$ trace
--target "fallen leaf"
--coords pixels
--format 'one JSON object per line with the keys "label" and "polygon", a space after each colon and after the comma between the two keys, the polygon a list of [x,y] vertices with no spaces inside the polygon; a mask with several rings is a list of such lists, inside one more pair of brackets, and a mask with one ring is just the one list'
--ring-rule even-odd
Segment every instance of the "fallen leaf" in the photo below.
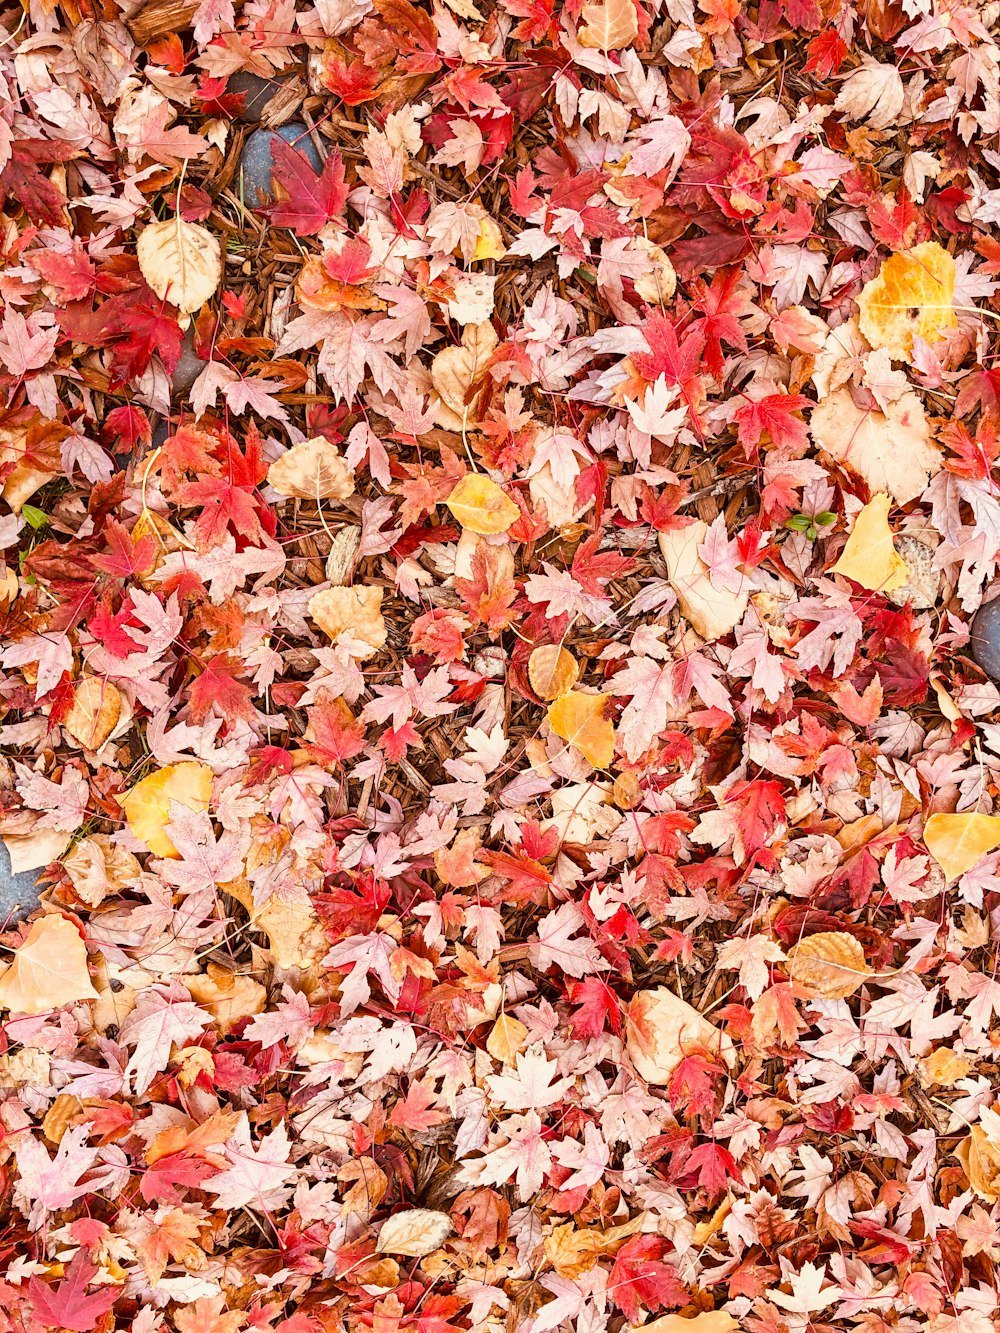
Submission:
{"label": "fallen leaf", "polygon": [[958,1145],[955,1152],[975,1193],[990,1202],[1000,1199],[1000,1151],[980,1125],[973,1125],[967,1138]]}
{"label": "fallen leaf", "polygon": [[12,963],[0,977],[0,1006],[18,1014],[35,1015],[86,1000],[97,1000],[99,996],[91,981],[87,967],[87,950],[79,932],[70,921],[57,914],[42,917],[34,922],[25,941],[16,949]]}
{"label": "fallen leaf", "polygon": [[632,0],[600,0],[600,2],[584,5],[580,13],[584,24],[577,33],[579,44],[586,48],[606,51],[619,50],[631,44],[638,35],[638,16]]}
{"label": "fallen leaf", "polygon": [[708,525],[700,519],[686,526],[659,534],[659,546],[667,566],[668,580],[677,597],[680,610],[700,636],[710,642],[726,635],[739,623],[746,611],[749,589],[737,593],[716,589],[710,581],[708,567],[697,552],[704,543],[708,532]]}
{"label": "fallen leaf", "polygon": [[846,932],[834,931],[817,933],[803,939],[789,949],[787,954],[789,978],[797,992],[812,998],[836,999],[845,998],[854,993],[870,973],[860,941]]}
{"label": "fallen leaf", "polygon": [[117,726],[121,716],[122,702],[121,694],[112,683],[97,676],[88,676],[75,683],[73,703],[62,724],[72,737],[85,749],[93,751],[99,750]]}
{"label": "fallen leaf", "polygon": [[171,803],[176,802],[193,811],[208,811],[212,788],[212,770],[207,764],[193,762],[182,762],[159,769],[139,781],[121,800],[129,827],[134,835],[143,842],[156,857],[175,859],[180,855],[165,832],[170,816]]}
{"label": "fallen leaf", "polygon": [[467,530],[480,535],[499,535],[505,532],[517,518],[520,512],[513,500],[492,480],[480,473],[468,473],[454,487],[445,502],[454,517]]}
{"label": "fallen leaf", "polygon": [[454,1228],[448,1214],[437,1210],[418,1208],[403,1211],[395,1214],[384,1222],[380,1230],[377,1242],[377,1250],[382,1253],[400,1254],[412,1257],[422,1257],[438,1249]]}
{"label": "fallen leaf", "polygon": [[668,1083],[671,1075],[691,1048],[700,1047],[721,1058],[731,1067],[735,1062],[735,1050],[732,1040],[690,1005],[665,987],[636,992],[627,1008],[627,1046],[630,1058],[640,1076],[649,1084],[660,1085]]}
{"label": "fallen leaf", "polygon": [[215,293],[222,276],[222,257],[218,239],[205,228],[185,221],[179,215],[174,218],[147,225],[139,234],[136,250],[139,266],[144,278],[158,297],[168,301],[184,314],[199,310]]}
{"label": "fallen leaf", "polygon": [[548,722],[555,734],[576,748],[597,768],[606,768],[610,763],[614,752],[615,734],[613,724],[605,718],[606,696],[585,694],[576,690],[561,695],[551,704],[547,712]]}
{"label": "fallen leaf", "polygon": [[269,467],[268,482],[273,489],[284,495],[303,499],[318,500],[329,498],[345,499],[354,494],[355,489],[353,472],[336,447],[324,437],[319,436],[296,443]]}
{"label": "fallen leaf", "polygon": [[912,358],[913,339],[917,335],[930,344],[938,341],[948,329],[956,327],[957,319],[953,306],[956,268],[953,257],[936,242],[926,241],[909,250],[894,253],[883,264],[877,277],[867,283],[858,298],[860,331],[874,349],[885,348],[895,358],[909,362]]}
{"label": "fallen leaf", "polygon": [[976,813],[953,814],[937,813],[930,816],[925,825],[923,839],[928,850],[941,868],[949,882],[956,880],[977,864],[983,856],[1000,846],[1000,817]]}
{"label": "fallen leaf", "polygon": [[872,491],[888,491],[900,506],[918,497],[942,465],[942,453],[931,440],[931,428],[921,403],[914,393],[906,392],[883,411],[876,406],[859,407],[848,389],[842,387],[821,401],[811,413],[810,429],[814,442],[839,462],[847,465],[865,480]]}
{"label": "fallen leaf", "polygon": [[487,1039],[486,1046],[487,1052],[494,1058],[506,1065],[513,1064],[517,1053],[523,1049],[528,1033],[528,1028],[517,1019],[508,1014],[501,1014],[494,1024]]}
{"label": "fallen leaf", "polygon": [[384,647],[387,637],[387,628],[381,612],[383,588],[371,585],[356,587],[331,587],[314,594],[308,604],[309,615],[331,640],[342,643],[349,655],[359,660],[364,660],[376,654]]}
{"label": "fallen leaf", "polygon": [[445,429],[463,430],[468,423],[477,420],[477,407],[482,395],[482,388],[469,396],[473,386],[479,382],[485,374],[489,360],[497,344],[497,336],[491,324],[487,321],[480,324],[467,324],[463,331],[461,346],[446,348],[435,356],[431,366],[431,381],[444,409],[437,412],[438,423]]}
{"label": "fallen leaf", "polygon": [[[700,1312],[688,1318],[679,1314],[669,1314],[653,1320],[643,1326],[637,1333],[730,1333],[739,1326],[737,1320],[727,1312],[718,1310]],[[732,1205],[725,1204],[720,1206],[728,1210]]]}
{"label": "fallen leaf", "polygon": [[528,678],[532,689],[539,698],[548,701],[556,699],[573,688],[579,676],[579,666],[572,654],[566,648],[553,644],[546,644],[536,648],[531,652],[528,663]]}
{"label": "fallen leaf", "polygon": [[905,585],[909,577],[909,571],[905,561],[896,552],[888,522],[888,517],[891,501],[886,492],[876,495],[858,514],[843,551],[831,571],[848,577],[868,589],[887,593]]}

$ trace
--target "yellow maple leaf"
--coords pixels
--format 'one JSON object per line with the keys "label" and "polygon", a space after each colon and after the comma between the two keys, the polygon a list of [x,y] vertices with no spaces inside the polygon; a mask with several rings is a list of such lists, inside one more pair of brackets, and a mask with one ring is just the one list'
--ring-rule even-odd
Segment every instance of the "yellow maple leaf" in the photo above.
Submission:
{"label": "yellow maple leaf", "polygon": [[459,481],[447,498],[446,503],[453,516],[465,529],[481,535],[499,535],[505,532],[518,517],[520,512],[513,500],[491,479],[479,473],[469,473]]}
{"label": "yellow maple leaf", "polygon": [[879,493],[857,515],[851,533],[838,561],[832,566],[831,571],[849,577],[866,589],[888,593],[905,585],[909,576],[908,566],[896,551],[888,521],[890,499],[887,493]]}
{"label": "yellow maple leaf", "polygon": [[953,306],[955,282],[955,262],[951,255],[936,242],[924,242],[907,251],[894,254],[884,263],[878,275],[864,287],[858,299],[861,332],[874,349],[885,348],[895,358],[911,362],[914,337],[918,335],[928,343],[938,342],[946,330],[956,326],[957,320]]}
{"label": "yellow maple leaf", "polygon": [[610,763],[614,752],[615,734],[613,724],[604,718],[605,696],[587,694],[577,691],[570,691],[557,698],[548,708],[547,717],[553,732],[581,752],[595,767],[604,768]]}
{"label": "yellow maple leaf", "polygon": [[948,881],[956,880],[975,865],[984,855],[1000,846],[1000,818],[979,813],[947,814],[933,814],[927,821],[924,830],[924,843],[944,873]]}
{"label": "yellow maple leaf", "polygon": [[179,854],[165,831],[170,815],[171,802],[176,802],[194,811],[208,811],[212,785],[212,772],[208,765],[195,762],[183,762],[162,768],[140,780],[121,800],[129,827],[136,837],[143,841],[155,856],[176,859]]}

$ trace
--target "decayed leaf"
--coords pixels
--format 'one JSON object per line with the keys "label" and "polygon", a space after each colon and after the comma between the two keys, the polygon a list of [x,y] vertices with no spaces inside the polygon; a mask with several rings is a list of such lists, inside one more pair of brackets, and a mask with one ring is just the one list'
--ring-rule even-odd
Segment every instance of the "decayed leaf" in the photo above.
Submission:
{"label": "decayed leaf", "polygon": [[101,747],[118,725],[122,709],[122,699],[119,691],[112,683],[96,675],[80,679],[75,685],[73,702],[63,722],[63,726],[84,749],[95,751]]}
{"label": "decayed leaf", "polygon": [[446,429],[460,430],[477,419],[477,407],[482,394],[481,388],[469,398],[470,389],[484,376],[490,358],[497,344],[497,336],[489,321],[479,324],[467,324],[463,331],[461,346],[446,348],[435,356],[431,366],[431,380],[441,404],[437,417],[439,424]]}
{"label": "decayed leaf", "polygon": [[555,644],[546,644],[535,648],[530,655],[528,663],[528,678],[532,689],[539,698],[550,701],[571,690],[579,677],[579,667],[574,657],[567,649]]}
{"label": "decayed leaf", "polygon": [[837,389],[818,404],[811,415],[810,428],[814,441],[831,456],[859,474],[873,491],[888,491],[898,504],[905,504],[919,496],[943,465],[941,452],[931,439],[931,428],[921,403],[913,392],[905,392],[883,412],[876,406],[858,407],[849,389]]}
{"label": "decayed leaf", "polygon": [[925,845],[941,868],[949,882],[956,880],[977,864],[983,856],[1000,846],[1000,817],[976,813],[952,814],[937,813],[930,816],[925,825],[923,837]]}
{"label": "decayed leaf", "polygon": [[506,532],[520,514],[518,507],[494,481],[480,473],[468,473],[456,485],[447,498],[446,505],[463,528],[480,535],[499,535]]}
{"label": "decayed leaf", "polygon": [[383,588],[372,586],[355,587],[332,587],[314,594],[308,605],[309,614],[324,633],[344,647],[351,656],[359,660],[364,660],[378,653],[386,643],[387,629],[381,610]]}
{"label": "decayed leaf", "polygon": [[612,722],[605,718],[606,696],[585,694],[578,691],[570,691],[557,698],[550,706],[547,712],[548,721],[555,734],[574,746],[598,769],[609,766],[614,753],[615,734]]}
{"label": "decayed leaf", "polygon": [[321,435],[295,444],[269,467],[268,482],[280,494],[305,499],[318,500],[328,498],[346,499],[355,492],[354,474],[335,446]]}
{"label": "decayed leaf", "polygon": [[632,0],[599,0],[599,2],[584,5],[581,11],[583,24],[577,34],[580,45],[587,48],[607,51],[624,49],[638,37],[638,16]]}
{"label": "decayed leaf", "polygon": [[729,633],[741,620],[746,610],[749,589],[734,593],[714,587],[709,578],[708,567],[698,554],[699,548],[705,541],[709,525],[698,519],[690,525],[659,534],[659,546],[667,566],[669,582],[677,597],[681,612],[704,639],[712,641]]}
{"label": "decayed leaf", "polygon": [[402,1211],[387,1219],[380,1229],[377,1244],[378,1252],[404,1255],[412,1257],[423,1257],[438,1249],[451,1233],[453,1229],[450,1216],[437,1210],[419,1208]]}
{"label": "decayed leaf", "polygon": [[99,999],[88,972],[86,946],[75,926],[61,915],[47,915],[34,922],[25,941],[16,950],[13,961],[0,977],[0,1006],[18,1014],[35,1015],[85,1000]]}
{"label": "decayed leaf", "polygon": [[665,987],[637,992],[630,1001],[627,1012],[627,1046],[630,1057],[638,1073],[647,1083],[660,1085],[668,1083],[671,1075],[691,1048],[702,1047],[731,1066],[735,1063],[735,1049],[731,1039],[690,1005]]}
{"label": "decayed leaf", "polygon": [[195,312],[210,299],[218,287],[222,274],[222,257],[218,239],[204,227],[186,222],[178,215],[171,219],[147,225],[139,235],[136,250],[140,271],[157,296],[168,301],[184,313]]}
{"label": "decayed leaf", "polygon": [[846,931],[818,932],[805,938],[789,949],[787,954],[789,977],[797,991],[809,997],[832,999],[846,998],[855,992],[870,973],[861,943]]}
{"label": "decayed leaf", "polygon": [[831,567],[831,571],[849,577],[865,588],[887,593],[905,585],[909,577],[908,566],[896,551],[888,521],[888,515],[891,503],[888,494],[882,493],[876,495],[856,516],[853,527],[838,561]]}
{"label": "decayed leaf", "polygon": [[208,811],[212,788],[212,770],[208,765],[194,762],[183,762],[162,768],[141,779],[121,800],[129,827],[135,836],[145,843],[154,855],[163,858],[177,858],[179,854],[165,831],[170,815],[171,802],[176,802],[193,811]]}
{"label": "decayed leaf", "polygon": [[861,331],[873,348],[886,348],[894,358],[911,361],[914,335],[919,337],[931,344],[941,338],[945,331],[958,325],[953,305],[955,282],[955,262],[951,255],[936,242],[926,241],[908,251],[895,253],[883,264],[878,276],[867,284],[858,298]]}

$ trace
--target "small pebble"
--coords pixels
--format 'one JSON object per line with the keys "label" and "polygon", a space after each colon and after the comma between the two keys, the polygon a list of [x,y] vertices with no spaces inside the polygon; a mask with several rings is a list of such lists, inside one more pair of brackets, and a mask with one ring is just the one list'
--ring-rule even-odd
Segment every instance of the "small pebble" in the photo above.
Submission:
{"label": "small pebble", "polygon": [[38,906],[40,900],[37,880],[40,873],[38,869],[22,871],[15,874],[12,870],[10,857],[5,843],[0,839],[0,927],[23,919]]}
{"label": "small pebble", "polygon": [[291,122],[275,130],[267,129],[258,129],[249,136],[242,150],[239,167],[242,178],[244,198],[249,205],[255,206],[260,198],[272,198],[274,191],[273,170],[274,164],[272,146],[278,136],[304,155],[317,174],[322,170],[323,161],[310,136],[306,125],[300,122]]}
{"label": "small pebble", "polygon": [[973,618],[970,628],[971,643],[973,658],[989,677],[995,681],[1000,681],[1000,596],[981,606]]}
{"label": "small pebble", "polygon": [[247,124],[258,124],[266,107],[278,90],[283,80],[264,78],[248,71],[242,71],[230,76],[226,86],[226,93],[243,95],[245,99],[243,109],[237,119]]}
{"label": "small pebble", "polygon": [[888,593],[888,599],[898,606],[909,604],[915,609],[929,609],[936,604],[940,588],[941,574],[934,564],[935,550],[911,535],[903,535],[895,539],[894,545],[897,553],[907,565],[909,576],[906,584]]}

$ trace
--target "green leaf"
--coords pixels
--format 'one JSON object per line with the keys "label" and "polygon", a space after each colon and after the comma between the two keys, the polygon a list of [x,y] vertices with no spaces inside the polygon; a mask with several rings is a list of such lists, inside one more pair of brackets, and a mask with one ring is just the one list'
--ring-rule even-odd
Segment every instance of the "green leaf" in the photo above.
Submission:
{"label": "green leaf", "polygon": [[30,504],[23,504],[21,511],[21,516],[28,522],[31,527],[37,531],[46,526],[50,520],[48,515],[42,510]]}

